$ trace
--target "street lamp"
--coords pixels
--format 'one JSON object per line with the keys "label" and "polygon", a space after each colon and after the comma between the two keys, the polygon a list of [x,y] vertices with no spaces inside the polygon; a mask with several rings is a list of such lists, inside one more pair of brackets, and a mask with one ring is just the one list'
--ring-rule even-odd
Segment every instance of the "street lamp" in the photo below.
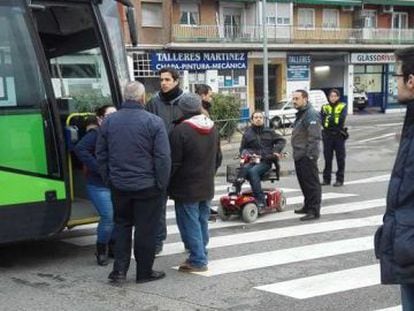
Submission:
{"label": "street lamp", "polygon": [[268,61],[267,38],[267,34],[266,7],[266,0],[262,0],[262,17],[261,15],[262,23],[262,29],[263,51],[263,100],[265,116],[265,122],[266,126],[269,126],[269,95],[268,72]]}

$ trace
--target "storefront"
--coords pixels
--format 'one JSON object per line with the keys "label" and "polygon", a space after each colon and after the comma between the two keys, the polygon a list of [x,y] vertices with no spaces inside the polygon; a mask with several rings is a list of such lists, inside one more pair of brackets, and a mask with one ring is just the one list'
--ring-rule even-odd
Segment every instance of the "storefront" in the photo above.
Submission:
{"label": "storefront", "polygon": [[212,87],[213,91],[223,94],[231,94],[240,99],[242,108],[247,107],[247,52],[186,51],[159,51],[150,53],[151,65],[151,70],[157,71],[164,67],[174,67],[182,73],[182,86],[185,91],[194,91],[195,84],[205,83]]}
{"label": "storefront", "polygon": [[353,71],[353,92],[365,92],[368,98],[368,107],[378,108],[378,111],[385,112],[386,108],[391,108],[396,105],[397,101],[396,94],[397,96],[396,82],[392,74],[394,70],[395,57],[393,53],[352,53],[351,58],[350,71]]}

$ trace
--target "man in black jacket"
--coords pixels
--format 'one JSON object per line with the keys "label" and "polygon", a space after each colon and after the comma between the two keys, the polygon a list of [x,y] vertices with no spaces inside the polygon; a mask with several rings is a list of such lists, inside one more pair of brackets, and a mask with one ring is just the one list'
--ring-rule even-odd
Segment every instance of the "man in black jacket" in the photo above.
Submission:
{"label": "man in black jacket", "polygon": [[291,139],[295,168],[298,181],[304,196],[304,206],[300,209],[296,209],[294,213],[301,214],[307,214],[299,219],[305,221],[312,220],[320,218],[321,198],[321,185],[319,179],[319,172],[317,162],[320,152],[321,130],[321,124],[319,115],[308,101],[308,93],[304,90],[298,90],[293,93],[292,99],[294,107],[298,110],[294,124]]}
{"label": "man in black jacket", "polygon": [[97,159],[101,174],[105,182],[110,186],[114,207],[114,218],[117,235],[115,243],[115,263],[108,278],[115,282],[124,281],[130,264],[131,252],[131,236],[133,227],[135,227],[134,238],[134,256],[137,264],[136,283],[142,283],[159,279],[164,277],[166,273],[152,270],[155,255],[156,235],[161,214],[162,200],[165,195],[170,173],[171,164],[170,151],[167,132],[161,119],[145,110],[143,105],[145,93],[145,87],[140,82],[130,82],[125,88],[124,95],[125,101],[119,111],[110,115],[101,126],[96,148]]}
{"label": "man in black jacket", "polygon": [[375,252],[381,263],[381,280],[383,284],[401,284],[402,307],[404,311],[414,310],[414,194],[414,150],[413,146],[414,142],[414,47],[395,51],[397,62],[394,75],[397,80],[398,98],[399,102],[407,107],[405,119],[402,131],[400,145],[388,188],[386,212],[383,218],[383,224],[377,231],[375,238]]}
{"label": "man in black jacket", "polygon": [[208,117],[201,113],[201,100],[198,95],[187,93],[180,99],[178,104],[183,113],[184,119],[173,130],[170,137],[172,154],[172,166],[171,179],[169,187],[169,195],[175,202],[176,218],[182,239],[189,252],[189,258],[179,266],[179,271],[186,272],[195,272],[206,271],[208,262],[206,249],[209,238],[208,230],[209,202],[214,197],[214,177],[218,164],[218,133],[213,122]]}
{"label": "man in black jacket", "polygon": [[[153,96],[146,106],[146,110],[160,117],[163,121],[169,135],[174,127],[177,120],[181,119],[183,115],[181,111],[178,107],[178,101],[183,95],[183,91],[179,85],[180,73],[175,69],[170,67],[166,67],[159,70],[160,78],[160,91]],[[163,198],[162,213],[160,217],[159,227],[156,244],[156,254],[158,254],[162,251],[163,243],[167,236],[166,215],[166,207],[167,197]]]}
{"label": "man in black jacket", "polygon": [[244,166],[241,172],[240,176],[247,178],[249,180],[253,194],[257,201],[259,211],[265,207],[265,197],[261,187],[261,177],[271,168],[272,162],[281,158],[281,153],[286,144],[286,140],[271,129],[264,126],[264,116],[262,111],[255,111],[251,116],[251,125],[243,135],[239,151],[241,156],[248,155],[257,160]]}

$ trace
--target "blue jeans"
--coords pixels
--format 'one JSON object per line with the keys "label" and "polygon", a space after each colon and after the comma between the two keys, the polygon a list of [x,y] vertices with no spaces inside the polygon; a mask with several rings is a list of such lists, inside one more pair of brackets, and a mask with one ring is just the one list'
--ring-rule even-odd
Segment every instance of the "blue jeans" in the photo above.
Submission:
{"label": "blue jeans", "polygon": [[97,243],[107,244],[112,239],[114,223],[113,218],[113,206],[111,198],[111,193],[109,188],[88,183],[86,187],[87,189],[87,193],[89,197],[97,211],[100,217],[100,220],[97,229]]}
{"label": "blue jeans", "polygon": [[271,168],[271,164],[270,164],[266,162],[261,162],[257,164],[252,163],[247,165],[242,169],[243,173],[243,177],[249,180],[253,194],[253,195],[259,203],[265,204],[265,199],[264,194],[261,187],[261,177]]}
{"label": "blue jeans", "polygon": [[207,251],[206,247],[209,241],[208,224],[208,220],[210,212],[209,207],[209,201],[191,202],[185,202],[175,201],[176,220],[184,245],[189,248],[190,253],[188,261],[190,264],[196,267],[201,267],[207,265],[208,261],[207,256]]}
{"label": "blue jeans", "polygon": [[401,294],[402,310],[405,311],[410,311],[414,310],[414,284],[401,284]]}

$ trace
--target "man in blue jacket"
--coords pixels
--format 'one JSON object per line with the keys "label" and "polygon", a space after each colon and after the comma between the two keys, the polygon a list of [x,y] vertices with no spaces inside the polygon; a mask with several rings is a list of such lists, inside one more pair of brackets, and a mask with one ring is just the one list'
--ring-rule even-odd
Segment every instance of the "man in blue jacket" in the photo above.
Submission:
{"label": "man in blue jacket", "polygon": [[383,284],[401,284],[402,307],[404,311],[414,310],[414,161],[414,87],[414,47],[395,51],[397,62],[394,75],[397,80],[398,98],[399,102],[407,107],[407,111],[401,136],[401,141],[389,184],[387,196],[387,206],[382,225],[377,231],[375,238],[375,248],[376,256],[380,259],[381,269],[381,280]]}
{"label": "man in blue jacket", "polygon": [[119,111],[109,116],[102,124],[98,138],[96,150],[100,172],[105,182],[110,185],[114,207],[114,219],[117,236],[115,244],[115,263],[108,278],[115,282],[125,281],[129,267],[131,255],[131,240],[132,228],[135,227],[134,238],[134,254],[137,265],[136,282],[141,283],[160,279],[164,277],[166,273],[152,270],[155,254],[157,229],[162,210],[162,199],[165,195],[169,179],[171,163],[168,135],[162,119],[144,110],[145,88],[140,82],[130,82],[125,88],[124,95],[125,101]]}

